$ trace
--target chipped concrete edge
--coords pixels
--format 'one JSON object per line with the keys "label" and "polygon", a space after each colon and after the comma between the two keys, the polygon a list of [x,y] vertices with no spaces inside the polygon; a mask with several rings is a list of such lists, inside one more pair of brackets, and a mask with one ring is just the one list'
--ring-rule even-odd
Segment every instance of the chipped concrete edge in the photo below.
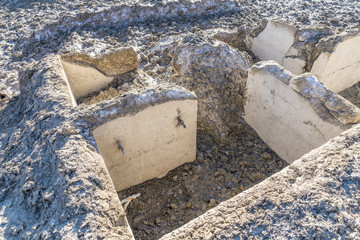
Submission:
{"label": "chipped concrete edge", "polygon": [[[305,98],[309,100],[315,110],[322,119],[335,123],[337,123],[331,120],[332,117],[339,121],[343,125],[358,123],[360,120],[360,109],[338,94],[330,90],[320,82],[316,77],[309,73],[307,73],[297,76],[293,74],[274,61],[262,61],[253,65],[248,71],[264,71],[280,80],[291,87],[295,91]],[[331,117],[326,115],[325,113],[319,114],[317,103],[321,103],[328,111],[331,115]]]}

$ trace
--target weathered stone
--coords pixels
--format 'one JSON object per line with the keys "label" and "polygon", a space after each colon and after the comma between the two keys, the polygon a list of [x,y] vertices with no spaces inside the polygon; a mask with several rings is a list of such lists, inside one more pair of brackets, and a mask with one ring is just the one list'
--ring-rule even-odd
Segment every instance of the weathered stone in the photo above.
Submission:
{"label": "weathered stone", "polygon": [[195,92],[198,97],[198,122],[199,120],[198,129],[206,131],[214,137],[217,141],[224,142],[228,134],[236,128],[242,125],[241,115],[243,111],[243,105],[246,74],[246,70],[251,64],[250,57],[245,53],[232,48],[221,42],[204,37],[193,35],[189,35],[183,40],[175,50],[172,65],[176,72],[172,77],[172,81],[190,90]]}

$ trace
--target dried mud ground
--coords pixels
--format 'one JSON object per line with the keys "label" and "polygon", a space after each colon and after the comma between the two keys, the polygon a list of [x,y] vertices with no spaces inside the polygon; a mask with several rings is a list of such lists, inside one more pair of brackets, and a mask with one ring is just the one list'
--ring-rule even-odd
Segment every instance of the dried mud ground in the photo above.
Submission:
{"label": "dried mud ground", "polygon": [[121,200],[133,194],[142,194],[130,203],[126,211],[128,220],[136,239],[157,239],[204,213],[221,202],[228,199],[253,186],[288,165],[259,138],[256,133],[248,134],[233,134],[229,137],[227,146],[220,146],[204,133],[199,133],[197,140],[197,158],[194,162],[185,164],[171,171],[164,178],[151,180],[117,193]]}

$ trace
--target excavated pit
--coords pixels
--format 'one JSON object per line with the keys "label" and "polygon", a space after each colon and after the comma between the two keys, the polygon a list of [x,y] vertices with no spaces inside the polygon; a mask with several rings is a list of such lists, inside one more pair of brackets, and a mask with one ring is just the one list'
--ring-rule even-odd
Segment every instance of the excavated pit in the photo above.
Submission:
{"label": "excavated pit", "polygon": [[196,161],[185,164],[173,170],[161,179],[154,179],[118,192],[119,198],[124,199],[135,194],[140,193],[139,197],[132,201],[126,209],[128,220],[136,239],[157,239],[197,217],[226,200],[255,185],[288,165],[255,134],[241,134],[233,133],[228,138],[228,144],[221,146],[207,134],[203,132],[198,132]]}
{"label": "excavated pit", "polygon": [[[247,99],[244,118],[250,126],[246,126],[247,132],[229,134],[227,145],[220,145],[205,132],[197,131],[197,156],[194,162],[185,164],[175,169],[160,179],[154,179],[118,192],[120,200],[136,194],[141,194],[127,208],[127,216],[136,239],[156,239],[188,222],[224,201],[253,186],[281,169],[308,152],[320,146],[347,129],[360,120],[360,111],[348,101],[325,87],[310,74],[296,76],[286,70],[277,63],[271,61],[257,63],[250,69],[247,84]],[[314,94],[309,97],[308,92]],[[325,96],[320,95],[325,91]]]}
{"label": "excavated pit", "polygon": [[[0,152],[3,157],[1,180],[1,235],[9,239],[44,238],[102,238],[132,239],[132,231],[137,239],[156,239],[188,222],[222,202],[219,206],[172,234],[172,239],[191,238],[315,238],[356,238],[358,222],[356,200],[358,173],[356,166],[359,135],[356,127],[301,159],[280,173],[257,186],[252,187],[296,159],[354,124],[358,118],[355,109],[338,95],[359,106],[358,49],[359,41],[355,35],[347,37],[333,36],[341,31],[359,31],[358,10],[351,1],[341,4],[336,1],[298,1],[294,2],[248,1],[156,1],[93,2],[90,9],[82,2],[31,4],[27,1],[10,4],[4,3],[4,22],[1,36],[3,68],[1,74],[0,109],[4,103]],[[161,98],[164,81],[181,87],[185,97]],[[274,20],[262,25],[260,31],[249,34],[250,28],[270,17],[295,25],[294,27]],[[243,68],[249,69],[249,77],[236,67],[246,58],[238,52],[248,51],[251,59]],[[54,54],[64,54],[79,52],[76,57],[61,57],[64,72],[59,64],[52,65]],[[139,52],[139,58],[130,50],[113,56],[108,52],[131,46]],[[269,63],[253,64],[259,60],[276,60],[279,65],[269,70]],[[285,70],[271,71],[282,67],[293,73],[284,80]],[[16,72],[20,71],[20,97]],[[349,75],[348,83],[336,81]],[[195,92],[194,97],[185,94],[187,90]],[[251,46],[244,42],[257,38]],[[193,115],[187,118],[188,106]],[[70,99],[66,86],[73,95]],[[314,75],[302,75],[307,71]],[[237,194],[236,198],[223,202]],[[33,23],[27,24],[35,16]]]}
{"label": "excavated pit", "polygon": [[[246,45],[259,60],[273,60],[277,62],[260,62],[249,68],[245,96],[242,130],[226,132],[226,143],[217,141],[216,137],[202,128],[197,129],[197,116],[201,116],[200,125],[203,125],[204,112],[198,112],[198,101],[193,99],[179,99],[151,105],[135,113],[127,114],[100,124],[92,132],[119,196],[125,206],[128,220],[136,239],[156,239],[176,229],[222,202],[255,185],[307,153],[349,128],[360,120],[360,111],[358,107],[359,86],[352,72],[359,70],[358,55],[337,67],[336,62],[347,57],[350,48],[357,44],[358,37],[347,38],[340,43],[332,54],[326,54],[326,61],[322,53],[314,63],[312,73],[320,73],[319,82],[313,75],[301,75],[307,67],[306,57],[301,57],[295,46],[296,41],[302,41],[298,30],[286,24],[273,21],[269,21],[261,30],[246,37]],[[126,49],[118,52],[123,58],[120,62],[113,62],[112,67],[105,69],[102,64],[103,58],[112,59],[108,56],[93,58],[74,56],[61,57],[70,90],[78,104],[96,104],[109,99],[115,98],[124,93],[158,84],[138,68],[137,58],[132,50]],[[334,78],[339,77],[339,72],[348,79],[342,83],[332,84]],[[185,82],[182,78],[175,78],[174,83]],[[188,77],[192,73],[188,70],[184,70]],[[349,102],[340,96],[350,99],[354,105]],[[337,70],[330,74],[328,68]]]}
{"label": "excavated pit", "polygon": [[[258,183],[288,165],[260,139],[254,131],[246,124],[242,128],[242,133],[232,132],[226,136],[227,144],[217,142],[207,131],[197,130],[198,100],[190,98],[188,99],[175,99],[156,104],[150,104],[136,112],[130,112],[97,124],[92,133],[120,199],[126,207],[127,217],[136,239],[156,239],[190,221],[221,202],[228,199]],[[131,94],[132,89],[144,89],[155,84],[140,69],[132,69],[128,72],[109,77],[98,71],[99,67],[87,65],[80,61],[73,62],[62,56],[62,64],[71,91],[78,104],[88,104],[93,105],[100,104],[105,100],[122,98],[124,84],[128,83],[132,87],[126,92]],[[145,102],[153,97],[144,90],[143,98],[139,101]],[[130,202],[123,202],[130,197],[139,196]],[[116,107],[112,112],[120,111]],[[80,86],[89,84],[86,88]],[[139,84],[133,84],[137,80]]]}

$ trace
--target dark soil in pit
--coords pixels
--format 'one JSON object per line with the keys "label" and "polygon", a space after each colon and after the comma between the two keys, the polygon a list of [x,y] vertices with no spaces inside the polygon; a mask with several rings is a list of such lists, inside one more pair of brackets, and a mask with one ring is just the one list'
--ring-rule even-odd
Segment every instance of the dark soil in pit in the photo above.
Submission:
{"label": "dark soil in pit", "polygon": [[229,137],[228,145],[220,146],[203,133],[197,138],[197,158],[194,162],[185,164],[171,171],[164,178],[151,180],[117,193],[121,200],[133,194],[140,193],[141,195],[130,203],[126,211],[127,217],[136,239],[157,239],[195,218],[224,201],[234,196],[256,184],[288,165],[257,136],[235,134]]}
{"label": "dark soil in pit", "polygon": [[352,103],[359,108],[360,108],[360,81],[352,86],[338,93],[340,94],[340,95],[348,100]]}

